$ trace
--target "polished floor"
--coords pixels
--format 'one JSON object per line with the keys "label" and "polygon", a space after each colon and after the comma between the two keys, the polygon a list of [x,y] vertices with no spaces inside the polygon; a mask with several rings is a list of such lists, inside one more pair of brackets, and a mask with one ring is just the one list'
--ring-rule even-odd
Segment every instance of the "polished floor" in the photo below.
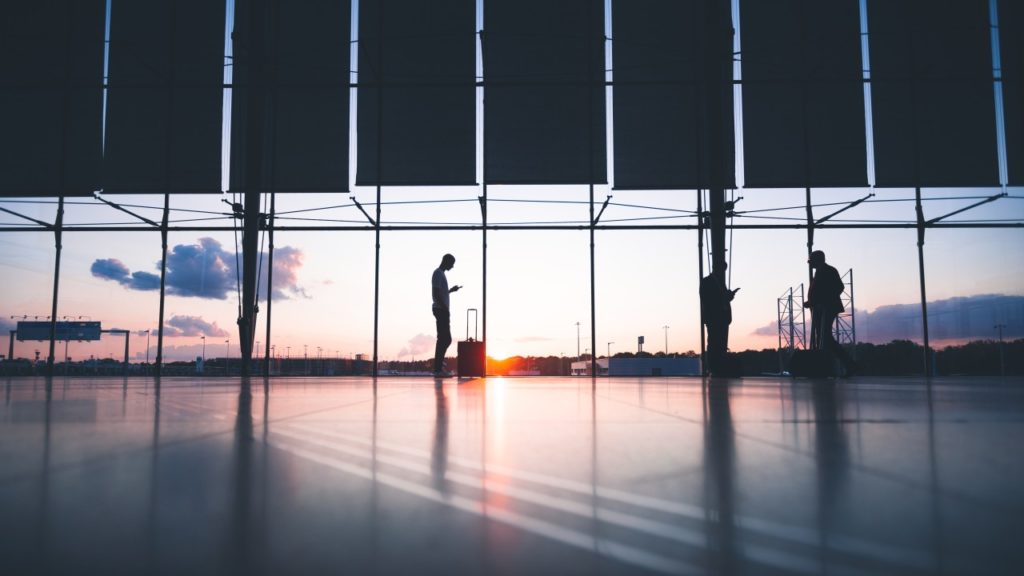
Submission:
{"label": "polished floor", "polygon": [[709,381],[693,378],[500,378],[435,381],[423,378],[258,379],[162,379],[54,379],[5,379],[0,416],[0,573],[12,574],[1023,574],[1024,563],[1024,381],[991,379],[854,379],[840,382],[761,378]]}

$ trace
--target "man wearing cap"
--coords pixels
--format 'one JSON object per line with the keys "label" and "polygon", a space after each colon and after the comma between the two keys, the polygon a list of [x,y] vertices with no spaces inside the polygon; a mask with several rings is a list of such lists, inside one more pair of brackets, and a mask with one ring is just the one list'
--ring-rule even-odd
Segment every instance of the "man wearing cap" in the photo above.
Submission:
{"label": "man wearing cap", "polygon": [[855,362],[833,337],[833,324],[836,318],[844,309],[841,298],[845,286],[837,269],[827,264],[824,252],[819,250],[811,253],[808,262],[815,272],[808,291],[804,306],[812,310],[812,347],[827,350],[839,359],[847,376],[852,376],[857,367]]}

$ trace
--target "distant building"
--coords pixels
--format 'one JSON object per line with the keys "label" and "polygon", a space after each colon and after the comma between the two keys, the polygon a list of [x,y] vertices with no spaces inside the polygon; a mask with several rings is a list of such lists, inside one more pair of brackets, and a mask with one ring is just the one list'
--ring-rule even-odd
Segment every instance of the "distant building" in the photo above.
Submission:
{"label": "distant building", "polygon": [[[591,360],[579,361],[571,363],[571,375],[578,376],[584,376],[591,375]],[[599,376],[607,375],[608,371],[608,358],[597,358],[598,372]]]}
{"label": "distant building", "polygon": [[[603,358],[597,360],[598,370],[598,376],[699,376],[701,372],[700,359],[695,357],[613,357],[609,363],[609,359]],[[571,369],[571,375],[583,376],[590,375],[591,361],[572,362]]]}

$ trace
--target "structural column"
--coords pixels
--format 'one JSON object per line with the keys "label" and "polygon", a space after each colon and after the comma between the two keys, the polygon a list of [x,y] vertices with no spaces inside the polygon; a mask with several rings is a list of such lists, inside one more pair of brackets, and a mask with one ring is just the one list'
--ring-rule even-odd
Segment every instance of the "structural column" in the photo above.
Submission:
{"label": "structural column", "polygon": [[725,250],[725,191],[728,172],[735,168],[726,164],[730,157],[727,153],[727,143],[731,141],[731,135],[726,135],[723,120],[723,96],[727,90],[732,90],[732,33],[731,10],[719,9],[724,0],[705,0],[705,22],[704,73],[701,97],[706,120],[706,140],[708,144],[706,157],[709,180],[710,241],[713,269],[724,265],[726,261]]}
{"label": "structural column", "polygon": [[921,300],[924,353],[924,372],[927,378],[932,376],[932,368],[929,335],[924,256],[925,230],[926,223],[924,218],[920,186],[915,189],[915,206],[917,221],[917,240],[919,271],[920,295]]}
{"label": "structural column", "polygon": [[163,357],[163,344],[165,313],[166,287],[166,260],[168,245],[169,203],[169,194],[165,193],[163,211],[160,230],[161,234],[161,255],[160,264],[161,268],[159,298],[158,331],[156,362],[156,371],[155,373],[158,378],[162,375]]}
{"label": "structural column", "polygon": [[53,229],[55,237],[55,263],[51,313],[50,318],[50,333],[46,375],[49,377],[53,376],[54,363],[59,286],[61,265],[62,243],[64,208],[64,197],[62,193],[58,200],[58,207],[56,219]]}
{"label": "structural column", "polygon": [[257,311],[257,276],[259,252],[258,240],[261,219],[260,208],[261,193],[269,189],[268,150],[267,136],[269,122],[269,81],[274,75],[269,61],[272,19],[269,17],[273,2],[254,0],[249,3],[246,22],[236,22],[235,52],[246,51],[247,70],[235,72],[244,74],[244,84],[234,86],[235,91],[241,90],[244,97],[244,108],[235,112],[235,118],[245,123],[245,140],[234,144],[244,146],[244,167],[243,172],[244,210],[242,216],[242,299],[238,321],[242,376],[249,376],[251,366]]}

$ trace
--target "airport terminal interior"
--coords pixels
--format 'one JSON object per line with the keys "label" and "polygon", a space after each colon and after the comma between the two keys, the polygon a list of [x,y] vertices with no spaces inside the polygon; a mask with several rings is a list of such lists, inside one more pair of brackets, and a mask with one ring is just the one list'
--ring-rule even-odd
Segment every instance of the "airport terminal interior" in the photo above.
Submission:
{"label": "airport terminal interior", "polygon": [[446,379],[394,378],[146,379],[6,379],[0,418],[0,556],[8,574],[1016,574],[1024,560],[1019,542],[1024,506],[1019,440],[1024,434],[1024,388],[1020,379],[908,379],[856,378],[848,381],[777,378],[516,378]]}
{"label": "airport terminal interior", "polygon": [[[0,573],[13,575],[540,574],[961,575],[1024,574],[1024,366],[1024,195],[1024,2],[1017,0],[195,0],[6,2],[0,24],[0,334],[11,339],[0,367]],[[479,371],[455,376],[428,367],[445,311],[451,315],[453,369],[460,341],[473,344]],[[457,253],[451,304],[427,297],[427,277],[445,253]],[[811,296],[827,252],[838,295],[829,311]],[[839,372],[822,348],[860,354]],[[790,369],[798,357],[819,359],[817,374]]]}

